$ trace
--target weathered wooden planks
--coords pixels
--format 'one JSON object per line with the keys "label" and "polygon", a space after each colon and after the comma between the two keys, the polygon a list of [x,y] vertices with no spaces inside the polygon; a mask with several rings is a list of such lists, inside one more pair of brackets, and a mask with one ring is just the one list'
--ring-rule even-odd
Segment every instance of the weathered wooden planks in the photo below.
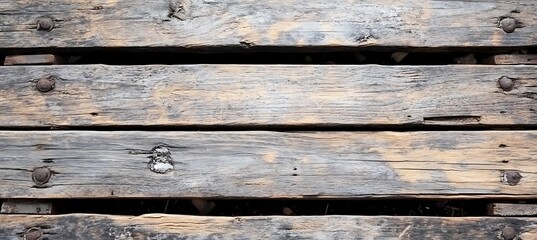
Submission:
{"label": "weathered wooden planks", "polygon": [[537,65],[537,54],[506,54],[504,55],[496,55],[488,58],[484,60],[484,63],[490,64],[509,65],[527,64],[528,65]]}
{"label": "weathered wooden planks", "polygon": [[[258,65],[200,65],[178,66],[114,66],[92,65],[87,66],[25,66],[5,67],[0,70],[0,109],[1,113],[0,126],[7,127],[86,126],[276,126],[358,126],[401,125],[411,126],[424,125],[512,125],[537,125],[537,66],[385,66],[371,65],[349,66],[313,66],[291,65],[276,66]],[[498,83],[503,76],[506,81],[515,81],[512,90],[503,90]],[[53,85],[47,84],[51,79],[56,81]],[[53,87],[52,91],[46,93],[47,87]],[[43,82],[38,91],[35,87]]]}
{"label": "weathered wooden planks", "polygon": [[[296,47],[355,47],[359,46],[378,47],[420,47],[436,48],[459,47],[508,47],[533,46],[537,40],[537,19],[533,16],[537,9],[537,2],[507,0],[503,1],[487,0],[482,1],[418,0],[377,0],[353,1],[339,0],[329,1],[313,0],[304,5],[303,1],[294,0],[278,1],[269,0],[255,1],[233,0],[197,0],[145,1],[141,0],[121,1],[94,0],[90,1],[59,0],[49,4],[37,4],[29,0],[1,0],[0,5],[0,14],[2,18],[0,29],[0,48],[33,48],[146,47],[198,48],[205,47],[230,47],[243,48],[291,46]],[[45,20],[38,25],[38,21],[47,18],[54,20]]]}
{"label": "weathered wooden planks", "polygon": [[4,61],[4,65],[52,65],[64,63],[65,61],[64,59],[58,56],[51,54],[40,54],[38,55],[16,55],[6,56]]}
{"label": "weathered wooden planks", "polygon": [[311,216],[289,217],[274,216],[252,217],[206,217],[152,214],[134,217],[120,216],[94,215],[75,214],[71,215],[47,216],[34,216],[6,215],[0,216],[0,239],[19,239],[24,236],[40,236],[53,239],[193,239],[447,239],[518,239],[537,239],[537,220],[533,218],[498,218],[482,217],[460,218],[406,217],[396,217],[384,216],[380,217],[356,216]]}
{"label": "weathered wooden planks", "polygon": [[537,204],[521,204],[499,203],[494,203],[488,205],[488,214],[494,216],[537,216]]}
{"label": "weathered wooden planks", "polygon": [[[354,199],[374,197],[381,198],[533,198],[537,197],[536,165],[537,147],[537,132],[528,131],[430,132],[330,132],[306,133],[253,132],[129,132],[57,131],[47,132],[3,131],[0,135],[0,198],[108,198],[112,197],[151,198],[171,197],[176,198],[344,198]],[[32,182],[32,171],[37,168],[40,173],[44,167],[51,171],[51,178]]]}

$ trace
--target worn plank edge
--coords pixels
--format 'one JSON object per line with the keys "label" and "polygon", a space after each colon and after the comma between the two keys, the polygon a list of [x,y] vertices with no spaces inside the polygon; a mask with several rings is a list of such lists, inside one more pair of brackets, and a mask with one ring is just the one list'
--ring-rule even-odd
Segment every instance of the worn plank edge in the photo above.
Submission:
{"label": "worn plank edge", "polygon": [[237,217],[210,217],[156,214],[151,214],[134,217],[86,214],[71,214],[69,215],[41,216],[15,215],[0,215],[0,238],[5,239],[15,239],[26,237],[30,234],[45,238],[62,239],[195,239],[203,238],[234,239],[283,239],[296,238],[319,239],[476,239],[505,239],[507,232],[521,239],[537,239],[537,219],[531,218],[466,217],[462,218],[436,217],[404,217],[382,216],[295,216],[291,217],[279,216]]}

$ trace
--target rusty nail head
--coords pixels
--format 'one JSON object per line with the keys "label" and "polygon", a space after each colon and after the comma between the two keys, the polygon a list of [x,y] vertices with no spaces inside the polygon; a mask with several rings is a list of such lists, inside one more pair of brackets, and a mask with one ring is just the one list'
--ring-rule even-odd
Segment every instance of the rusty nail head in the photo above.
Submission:
{"label": "rusty nail head", "polygon": [[39,19],[38,18],[37,25],[37,30],[46,31],[51,31],[54,27],[54,20],[48,17],[44,17]]}
{"label": "rusty nail head", "polygon": [[24,239],[29,240],[37,240],[41,238],[43,234],[42,230],[40,228],[36,228],[34,227],[27,230],[27,231],[24,236]]}
{"label": "rusty nail head", "polygon": [[506,227],[502,229],[502,231],[501,236],[506,240],[511,240],[515,239],[515,238],[517,234],[515,229],[511,227]]}
{"label": "rusty nail head", "polygon": [[40,79],[39,79],[36,84],[36,87],[38,91],[43,92],[48,92],[53,90],[55,86],[55,79],[52,77],[45,77]]}
{"label": "rusty nail head", "polygon": [[522,176],[519,172],[515,171],[506,171],[503,173],[503,177],[506,182],[510,185],[512,186],[517,185],[520,181],[522,177]]}
{"label": "rusty nail head", "polygon": [[500,20],[499,25],[506,33],[510,33],[514,32],[517,26],[516,20],[512,18],[508,17],[506,18],[502,18],[504,19]]}
{"label": "rusty nail head", "polygon": [[51,173],[49,169],[45,167],[42,167],[34,169],[32,176],[32,179],[36,184],[41,185],[46,184],[49,180],[51,176]]}
{"label": "rusty nail head", "polygon": [[500,86],[504,91],[508,91],[512,90],[515,84],[515,82],[510,78],[504,76],[500,78],[498,82]]}

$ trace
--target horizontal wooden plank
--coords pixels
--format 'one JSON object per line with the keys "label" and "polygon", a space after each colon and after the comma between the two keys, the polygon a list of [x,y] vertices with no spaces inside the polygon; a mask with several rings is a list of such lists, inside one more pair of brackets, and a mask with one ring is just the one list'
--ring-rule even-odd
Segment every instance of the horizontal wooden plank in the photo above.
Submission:
{"label": "horizontal wooden plank", "polygon": [[[176,66],[116,66],[90,65],[86,66],[22,66],[4,67],[0,73],[0,110],[2,114],[0,126],[7,127],[95,126],[273,126],[281,125],[296,126],[339,126],[403,125],[407,126],[430,125],[488,126],[495,125],[537,125],[537,66],[433,66],[323,65],[198,65]],[[499,84],[500,78],[514,84],[503,90]]]}
{"label": "horizontal wooden plank", "polygon": [[523,64],[532,65],[537,65],[537,54],[505,54],[501,55],[495,55],[484,60],[485,63],[490,64],[511,65]]}
{"label": "horizontal wooden plank", "polygon": [[0,198],[243,198],[323,198],[348,199],[371,198],[533,198],[537,197],[537,147],[537,131],[411,132],[322,132],[300,133],[264,132],[153,132],[34,131],[0,131],[0,144],[2,150],[0,172]]}
{"label": "horizontal wooden plank", "polygon": [[65,62],[66,61],[62,58],[58,56],[51,54],[41,54],[37,55],[16,55],[6,56],[4,61],[4,65],[48,65],[61,64]]}
{"label": "horizontal wooden plank", "polygon": [[537,216],[537,204],[522,204],[500,203],[493,203],[488,206],[489,215],[496,216]]}
{"label": "horizontal wooden plank", "polygon": [[360,46],[375,47],[429,47],[436,48],[459,47],[492,47],[505,46],[510,47],[533,46],[537,40],[537,20],[533,17],[537,9],[537,2],[508,0],[459,1],[443,0],[430,1],[416,0],[369,0],[355,1],[337,0],[329,1],[313,0],[306,3],[298,0],[275,1],[269,0],[255,1],[233,0],[181,0],[159,1],[131,0],[127,1],[85,0],[58,0],[51,4],[37,4],[29,0],[1,0],[0,7],[2,22],[0,29],[0,48],[28,48],[149,47],[193,48],[212,47],[229,47],[244,48],[293,46],[298,47],[356,47]]}
{"label": "horizontal wooden plank", "polygon": [[207,217],[155,214],[144,215],[135,217],[129,216],[117,216],[73,214],[54,216],[36,216],[4,215],[0,216],[0,238],[5,239],[19,239],[24,236],[39,236],[54,239],[207,239],[444,239],[448,240],[457,239],[502,239],[506,240],[521,239],[537,239],[537,220],[533,218],[499,218],[481,217],[459,218],[367,216],[308,216],[294,217],[272,216],[250,217]]}
{"label": "horizontal wooden plank", "polygon": [[5,214],[51,214],[54,212],[53,208],[53,204],[49,202],[30,201],[24,200],[9,200],[3,203],[2,202],[0,213]]}

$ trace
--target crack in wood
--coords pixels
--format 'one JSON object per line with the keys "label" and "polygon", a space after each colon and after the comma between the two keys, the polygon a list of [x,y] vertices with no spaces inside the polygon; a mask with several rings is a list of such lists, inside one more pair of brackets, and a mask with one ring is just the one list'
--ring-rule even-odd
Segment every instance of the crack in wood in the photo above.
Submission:
{"label": "crack in wood", "polygon": [[476,123],[481,121],[481,116],[464,115],[460,115],[458,116],[449,116],[429,117],[424,117],[424,122],[448,122],[467,123]]}

